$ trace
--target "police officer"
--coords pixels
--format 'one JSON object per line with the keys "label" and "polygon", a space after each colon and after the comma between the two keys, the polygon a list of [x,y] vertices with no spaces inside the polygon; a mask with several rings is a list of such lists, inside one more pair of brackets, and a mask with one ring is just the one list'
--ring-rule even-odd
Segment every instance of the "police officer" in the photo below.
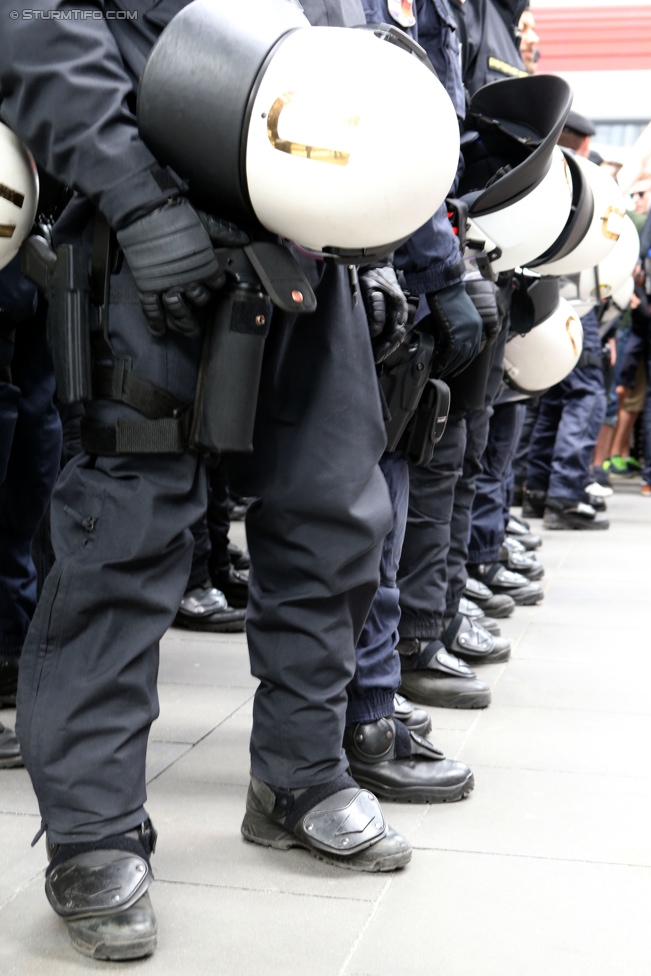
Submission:
{"label": "police officer", "polygon": [[[510,652],[510,642],[486,631],[484,627],[458,612],[466,578],[467,541],[472,498],[486,436],[485,392],[492,360],[500,359],[500,348],[492,346],[502,325],[498,309],[499,298],[492,283],[477,277],[465,283],[483,316],[486,348],[468,369],[451,379],[451,407],[446,430],[427,467],[410,467],[410,508],[398,578],[402,614],[399,647],[402,663],[402,691],[416,701],[447,707],[485,707],[490,701],[490,690],[484,682],[477,678],[468,663],[505,660]],[[420,38],[426,49],[429,30],[448,56],[446,74],[459,118],[465,117],[465,98],[458,68],[457,34],[461,45],[462,61],[470,78],[475,70],[474,57],[469,54],[468,36],[454,20],[455,4],[445,5],[446,25],[443,32],[430,27],[433,5],[426,4],[430,22],[420,27]],[[417,268],[405,266],[409,287],[419,285],[410,275]]]}
{"label": "police officer", "polygon": [[[211,245],[241,245],[242,234],[216,218],[203,222],[170,172],[161,167],[140,139],[133,113],[134,92],[148,52],[167,20],[185,4],[138,0],[138,19],[22,19],[7,21],[0,40],[2,117],[18,132],[44,166],[79,191],[59,223],[57,238],[82,245],[91,240],[97,208],[116,233],[121,254],[112,276],[103,360],[107,370],[128,369],[133,378],[154,385],[153,399],[176,404],[175,410],[144,417],[122,387],[88,404],[84,431],[85,449],[62,474],[51,506],[56,563],[46,582],[24,649],[18,693],[19,739],[38,799],[50,857],[45,892],[79,950],[97,958],[135,958],[155,950],[156,922],[147,891],[152,879],[149,861],[156,835],[145,809],[145,757],[149,727],[159,711],[155,687],[159,640],[172,621],[188,579],[192,547],[190,527],[206,510],[205,471],[198,458],[184,450],[179,411],[193,399],[199,362],[201,311],[222,282]],[[348,684],[354,671],[354,647],[376,589],[381,546],[392,519],[386,485],[377,463],[386,442],[366,318],[354,301],[347,268],[296,254],[319,301],[308,328],[291,313],[274,313],[265,352],[252,457],[243,459],[232,487],[255,500],[246,516],[253,570],[247,624],[252,670],[260,682],[254,705],[251,757],[252,778],[242,832],[252,842],[280,849],[298,845],[332,862],[363,871],[391,870],[406,863],[412,854],[408,843],[388,826],[376,800],[350,780],[342,747]],[[329,22],[345,23],[346,5],[328,1],[316,5]],[[99,11],[134,10],[131,1],[97,4]],[[367,826],[351,834],[345,825],[360,819]],[[46,12],[62,11],[59,0],[46,0]]]}
{"label": "police officer", "polygon": [[550,529],[606,530],[610,522],[586,499],[585,488],[589,481],[590,467],[598,434],[605,416],[606,404],[598,320],[595,310],[582,317],[584,345],[579,362],[569,375],[540,398],[538,412],[529,442],[523,504],[523,513],[533,517],[544,517],[543,525]]}
{"label": "police officer", "polygon": [[[457,548],[462,558],[455,561],[449,592],[450,612],[467,582],[468,574],[492,591],[494,599],[508,599],[519,604],[539,603],[544,594],[539,584],[515,568],[516,561],[532,575],[541,574],[542,568],[533,555],[515,556],[505,546],[505,525],[503,511],[504,485],[511,459],[517,445],[520,422],[518,405],[513,402],[494,407],[501,387],[503,353],[508,333],[512,285],[509,275],[502,275],[500,283],[504,311],[500,336],[494,347],[484,405],[468,414],[467,422],[472,432],[468,439],[480,453],[464,460],[471,476],[461,478],[460,492],[470,498],[470,533]],[[471,95],[484,86],[508,78],[527,77],[528,73],[519,51],[519,21],[528,4],[527,0],[468,0],[467,4],[451,0],[462,43],[464,83]]]}

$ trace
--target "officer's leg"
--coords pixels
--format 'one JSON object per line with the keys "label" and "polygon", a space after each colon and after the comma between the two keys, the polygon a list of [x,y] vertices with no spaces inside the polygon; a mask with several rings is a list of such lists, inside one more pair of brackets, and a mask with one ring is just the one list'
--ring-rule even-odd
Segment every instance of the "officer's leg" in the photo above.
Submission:
{"label": "officer's leg", "polygon": [[[36,571],[31,555],[32,540],[49,499],[58,467],[61,433],[52,398],[54,385],[42,314],[36,317],[37,297],[35,288],[21,276],[17,258],[0,272],[0,703],[15,703],[20,653],[36,601]],[[14,732],[1,726],[0,731],[0,767],[23,765]]]}
{"label": "officer's leg", "polygon": [[[234,490],[256,498],[246,514],[247,533],[252,563],[247,629],[253,674],[260,680],[254,703],[251,755],[252,779],[242,831],[248,840],[274,847],[304,846],[320,856],[342,864],[341,852],[350,851],[343,866],[364,870],[387,870],[407,862],[411,850],[403,839],[388,828],[376,800],[359,791],[346,774],[348,762],[343,751],[347,691],[355,666],[355,648],[378,584],[382,542],[392,523],[386,484],[378,465],[385,441],[378,391],[365,315],[361,307],[354,307],[346,268],[312,262],[305,265],[316,286],[318,308],[310,319],[274,313],[265,356],[251,460],[241,459]],[[349,808],[359,808],[370,826],[359,835],[332,834],[332,817],[325,811],[335,809],[342,827]]]}
{"label": "officer's leg", "polygon": [[[106,444],[117,436],[116,424],[128,421],[152,429],[142,415],[122,403],[100,400],[87,405],[86,451],[69,463],[59,481],[52,502],[52,538],[57,562],[47,579],[24,646],[18,687],[18,735],[38,801],[52,859],[47,873],[46,892],[55,910],[68,920],[71,937],[80,950],[107,959],[153,952],[157,930],[146,892],[152,878],[148,862],[153,840],[145,809],[145,761],[149,728],[159,712],[156,686],[159,640],[171,623],[188,579],[192,549],[190,526],[206,508],[204,467],[193,455],[168,453],[119,456],[87,451],[91,442]],[[111,292],[122,291],[122,303],[110,306],[109,335],[115,357],[127,359],[134,373],[166,389],[182,402],[192,401],[200,355],[200,342],[171,334],[153,340],[125,271]],[[106,897],[90,897],[100,887]]]}
{"label": "officer's leg", "polygon": [[606,518],[597,515],[591,505],[585,503],[584,491],[589,479],[590,466],[598,433],[605,415],[606,403],[601,370],[596,365],[575,369],[562,385],[566,388],[562,414],[555,445],[548,491],[544,523],[546,528],[593,528],[606,529],[609,523]]}
{"label": "officer's leg", "polygon": [[462,468],[466,438],[466,422],[464,413],[456,411],[449,415],[447,427],[427,466],[410,466],[410,492],[408,522],[398,576],[402,612],[399,649],[401,660],[403,693],[418,702],[445,707],[486,707],[490,701],[490,690],[461,659],[448,653],[440,641],[447,587],[447,559],[450,542],[450,527],[456,487]]}
{"label": "officer's leg", "polygon": [[198,521],[191,526],[194,543],[192,566],[185,593],[179,607],[174,623],[175,627],[201,632],[242,632],[245,628],[245,613],[241,606],[238,610],[232,605],[223,590],[213,585],[210,568],[212,556],[212,542],[209,528],[208,515],[210,508],[210,501],[207,508]]}
{"label": "officer's leg", "polygon": [[540,398],[538,413],[531,434],[528,451],[522,513],[527,518],[542,517],[551,474],[554,449],[563,407],[563,395],[562,384],[557,384]]}
{"label": "officer's leg", "polygon": [[596,314],[590,313],[582,318],[584,334],[584,357],[589,356],[593,361],[576,367],[560,385],[562,392],[562,413],[555,442],[547,498],[544,523],[546,528],[607,529],[610,524],[606,518],[597,514],[592,505],[585,503],[585,488],[589,481],[589,473],[598,434],[606,413],[606,399],[601,362],[601,345]]}
{"label": "officer's leg", "polygon": [[396,579],[406,522],[409,496],[409,479],[407,463],[402,452],[383,455],[380,465],[386,480],[393,508],[393,527],[384,540],[380,570],[380,583],[356,648],[356,667],[354,677],[348,688],[347,726],[344,742],[352,773],[358,783],[374,792],[379,798],[405,802],[442,802],[462,799],[473,788],[473,776],[466,764],[448,760],[428,742],[422,738],[432,727],[427,711],[416,708],[396,693],[400,683],[400,659],[396,649],[400,616],[399,595]]}
{"label": "officer's leg", "polygon": [[229,539],[230,526],[228,477],[226,464],[221,456],[210,458],[207,466],[209,498],[207,513],[207,520],[210,544],[209,572],[213,585],[224,593],[230,605],[236,608],[246,608],[248,601],[248,574],[233,564],[233,560],[242,560],[246,568],[248,556],[235,546],[235,555]]}
{"label": "officer's leg", "polygon": [[[31,553],[32,541],[49,500],[58,471],[61,446],[61,424],[53,402],[54,380],[50,356],[46,342],[44,316],[40,315],[21,322],[16,331],[15,348],[11,369],[13,382],[20,390],[13,440],[4,480],[0,486],[0,702],[5,698],[16,700],[17,663],[36,604],[36,571]],[[6,671],[7,682],[1,679]]]}

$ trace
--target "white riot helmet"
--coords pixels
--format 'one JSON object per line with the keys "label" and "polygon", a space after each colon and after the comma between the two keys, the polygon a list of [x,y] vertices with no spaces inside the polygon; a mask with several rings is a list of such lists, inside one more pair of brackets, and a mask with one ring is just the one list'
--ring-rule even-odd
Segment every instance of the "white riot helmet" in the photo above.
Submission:
{"label": "white riot helmet", "polygon": [[467,123],[470,130],[463,138],[465,168],[458,196],[468,207],[468,220],[466,228],[466,252],[469,256],[481,249],[487,253],[494,271],[504,271],[525,265],[554,242],[567,222],[572,202],[572,181],[563,155],[556,143],[571,105],[571,90],[563,80],[554,76],[536,75],[496,82],[479,90],[472,98]]}
{"label": "white riot helmet", "polygon": [[30,153],[10,129],[0,122],[0,268],[6,266],[18,252],[20,246],[28,235],[35,218],[38,199],[38,179],[35,163]]}
{"label": "white riot helmet", "polygon": [[626,214],[621,223],[621,231],[617,241],[603,260],[595,267],[586,268],[579,274],[563,277],[561,287],[561,294],[569,300],[579,315],[583,316],[590,308],[600,305],[610,299],[618,314],[628,306],[633,290],[632,273],[639,259],[639,235],[631,218]]}
{"label": "white riot helmet", "polygon": [[602,169],[587,159],[565,150],[565,156],[572,176],[573,194],[572,212],[562,232],[549,249],[528,265],[543,275],[567,275],[581,272],[584,268],[592,268],[599,264],[615,247],[624,226],[625,212],[624,198],[615,180]]}
{"label": "white riot helmet", "polygon": [[156,156],[189,181],[192,199],[205,208],[248,229],[259,225],[308,249],[353,257],[388,253],[432,217],[448,193],[458,166],[459,134],[455,108],[419,46],[396,28],[360,29],[311,26],[294,0],[194,0],[171,20],[151,52],[139,85],[138,119],[141,134]]}
{"label": "white riot helmet", "polygon": [[581,355],[583,346],[583,330],[581,322],[570,304],[564,298],[559,298],[558,281],[554,279],[536,279],[528,290],[534,305],[535,326],[525,335],[516,334],[506,342],[504,357],[505,381],[512,388],[529,396],[538,396],[565,378],[575,367]]}

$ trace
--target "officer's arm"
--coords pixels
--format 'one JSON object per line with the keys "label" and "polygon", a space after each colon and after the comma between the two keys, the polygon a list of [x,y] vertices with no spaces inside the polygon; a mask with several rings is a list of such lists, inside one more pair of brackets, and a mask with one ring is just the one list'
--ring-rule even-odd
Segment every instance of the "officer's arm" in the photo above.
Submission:
{"label": "officer's arm", "polygon": [[[139,214],[151,211],[179,192],[168,173],[161,168],[139,137],[135,117],[126,105],[132,86],[114,39],[103,17],[82,19],[71,17],[81,6],[62,0],[39,0],[37,7],[44,17],[70,14],[70,19],[34,19],[33,4],[24,0],[11,0],[15,20],[5,10],[0,35],[0,116],[30,148],[38,162],[65,185],[73,187],[95,202],[114,228],[122,227]],[[84,9],[103,15],[106,4],[98,0],[83,4]]]}

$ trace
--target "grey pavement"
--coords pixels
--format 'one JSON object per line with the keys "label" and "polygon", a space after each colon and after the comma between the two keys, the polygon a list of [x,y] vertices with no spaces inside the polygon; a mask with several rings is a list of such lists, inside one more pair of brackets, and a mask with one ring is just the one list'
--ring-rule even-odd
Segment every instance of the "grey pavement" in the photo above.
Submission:
{"label": "grey pavement", "polygon": [[[485,711],[432,710],[434,744],[472,765],[477,783],[474,793],[461,803],[433,806],[384,804],[391,823],[411,840],[415,851],[409,867],[390,875],[361,875],[324,864],[303,851],[277,852],[246,844],[239,834],[248,776],[248,742],[254,681],[249,674],[244,636],[206,636],[171,630],[163,641],[160,677],[161,716],[153,728],[149,754],[149,811],[160,833],[152,895],[160,925],[159,949],[152,959],[118,964],[92,962],[77,954],[69,944],[64,924],[50,911],[43,892],[44,844],[29,848],[40,822],[26,771],[0,770],[0,976],[68,976],[94,970],[153,976],[253,975],[258,976],[631,976],[651,975],[649,916],[651,908],[651,641],[648,609],[651,605],[651,499],[642,498],[638,481],[619,484],[609,506],[610,532],[544,532],[545,602],[537,608],[519,608],[502,629],[516,644],[511,662],[482,669],[493,690],[493,704]],[[5,709],[0,718],[11,725],[15,714]],[[242,541],[242,523],[235,525],[235,541]]]}

